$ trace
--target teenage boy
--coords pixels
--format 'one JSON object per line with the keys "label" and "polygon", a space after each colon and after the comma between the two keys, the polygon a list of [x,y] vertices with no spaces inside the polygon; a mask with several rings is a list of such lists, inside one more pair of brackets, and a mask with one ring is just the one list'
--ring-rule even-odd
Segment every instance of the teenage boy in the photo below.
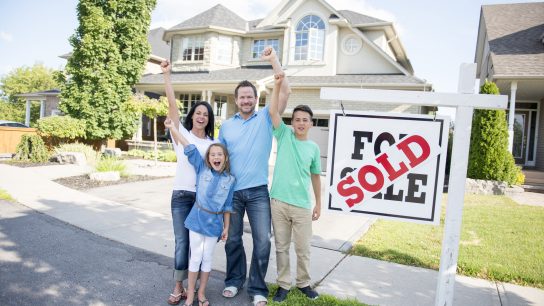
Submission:
{"label": "teenage boy", "polygon": [[[293,241],[297,258],[297,266],[296,285],[301,292],[311,299],[316,299],[320,295],[310,287],[310,243],[312,235],[312,222],[319,219],[321,211],[321,189],[320,176],[321,170],[319,146],[308,138],[308,133],[313,124],[313,111],[306,105],[300,105],[294,108],[292,115],[292,130],[286,126],[282,120],[278,111],[278,100],[290,91],[287,79],[281,74],[275,74],[275,85],[269,109],[274,129],[273,133],[277,140],[277,155],[272,185],[270,193],[272,220],[275,240],[277,267],[277,283],[279,287],[273,299],[277,302],[284,301],[291,287],[289,252],[291,241]],[[309,187],[311,181],[316,204],[312,211]]]}

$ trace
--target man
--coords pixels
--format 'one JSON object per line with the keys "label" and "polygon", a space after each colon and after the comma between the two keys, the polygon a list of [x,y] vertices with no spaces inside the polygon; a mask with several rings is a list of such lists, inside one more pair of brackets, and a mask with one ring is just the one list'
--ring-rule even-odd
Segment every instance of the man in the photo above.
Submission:
{"label": "man", "polygon": [[[267,105],[261,110],[255,112],[255,107],[258,102],[256,87],[248,81],[241,81],[235,89],[235,101],[240,111],[222,124],[219,135],[219,140],[228,148],[233,174],[236,178],[236,184],[234,188],[233,209],[229,231],[229,237],[225,245],[227,260],[227,269],[223,296],[228,298],[234,297],[243,286],[246,278],[247,269],[246,256],[242,240],[244,216],[247,211],[252,234],[253,248],[247,291],[255,306],[263,306],[267,304],[268,289],[264,280],[267,272],[271,243],[271,224],[270,201],[268,190],[268,162],[272,141],[272,123]],[[283,74],[282,70],[274,51],[270,46],[263,51],[263,60],[268,60],[271,64],[275,74]],[[278,106],[279,112],[283,114],[287,101],[288,94],[279,99]]]}

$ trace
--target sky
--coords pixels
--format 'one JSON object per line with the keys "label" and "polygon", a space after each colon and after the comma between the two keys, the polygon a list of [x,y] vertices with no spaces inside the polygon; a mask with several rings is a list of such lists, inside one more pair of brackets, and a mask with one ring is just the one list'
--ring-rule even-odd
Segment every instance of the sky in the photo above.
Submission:
{"label": "sky", "polygon": [[[327,0],[329,4],[337,10],[347,9],[394,23],[400,38],[414,69],[416,76],[432,84],[436,92],[456,92],[460,64],[474,62],[474,57],[481,5],[520,2],[503,0],[459,0],[455,1],[437,0]],[[54,69],[62,69],[67,61],[58,57],[72,50],[68,40],[78,26],[76,7],[78,0],[0,0],[0,76],[7,74],[15,68],[39,63]],[[201,0],[197,1],[177,0],[157,0],[157,4],[152,14],[151,28],[161,27],[169,28],[220,3],[247,20],[262,18],[278,4],[281,0]],[[451,109],[440,108],[439,113],[455,116]]]}

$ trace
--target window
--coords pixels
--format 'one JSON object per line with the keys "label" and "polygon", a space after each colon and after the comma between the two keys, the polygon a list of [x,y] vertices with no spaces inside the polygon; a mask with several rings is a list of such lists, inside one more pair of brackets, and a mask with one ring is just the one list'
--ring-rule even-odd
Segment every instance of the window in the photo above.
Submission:
{"label": "window", "polygon": [[215,116],[219,117],[226,120],[227,96],[215,96],[214,100]]}
{"label": "window", "polygon": [[347,55],[353,55],[357,53],[361,49],[362,45],[361,39],[354,35],[348,35],[343,39],[342,46],[342,51]]}
{"label": "window", "polygon": [[266,98],[265,96],[261,96],[260,95],[258,104],[259,108],[267,106],[266,105]]}
{"label": "window", "polygon": [[218,39],[218,44],[217,48],[216,57],[217,62],[226,64],[230,64],[232,61],[232,38],[228,36],[224,36],[220,35]]}
{"label": "window", "polygon": [[182,115],[183,115],[187,114],[189,110],[196,102],[201,100],[201,95],[199,94],[180,94],[181,110],[180,108]]}
{"label": "window", "polygon": [[188,37],[183,37],[181,43],[181,49],[182,54],[181,55],[182,61],[200,61],[204,60],[204,41],[202,36],[190,36]]}
{"label": "window", "polygon": [[277,39],[262,39],[253,41],[252,56],[253,59],[259,59],[261,56],[264,50],[267,46],[272,46],[276,53],[279,53],[279,40]]}
{"label": "window", "polygon": [[295,50],[295,60],[323,60],[323,55],[325,35],[325,24],[320,17],[313,15],[308,15],[301,20],[297,25],[295,35],[296,35]]}

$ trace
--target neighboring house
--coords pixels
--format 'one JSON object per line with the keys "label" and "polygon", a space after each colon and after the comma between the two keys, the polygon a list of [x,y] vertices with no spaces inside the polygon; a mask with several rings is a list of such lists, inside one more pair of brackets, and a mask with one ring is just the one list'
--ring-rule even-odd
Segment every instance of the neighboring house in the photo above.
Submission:
{"label": "neighboring house", "polygon": [[478,64],[477,76],[482,84],[486,79],[496,83],[501,93],[509,96],[509,116],[510,149],[517,163],[524,166],[544,171],[544,2],[538,3],[528,3],[484,5],[481,10],[475,60]]}
{"label": "neighboring house", "polygon": [[[331,109],[341,109],[338,101],[320,100],[320,88],[325,87],[365,88],[431,91],[432,85],[414,76],[413,69],[392,23],[348,10],[338,10],[321,0],[284,0],[263,19],[246,21],[222,5],[217,5],[165,31],[163,38],[171,46],[170,59],[172,63],[172,81],[176,96],[183,104],[181,111],[185,114],[194,101],[203,100],[211,103],[217,120],[224,120],[237,112],[234,100],[234,89],[240,80],[249,80],[257,86],[260,108],[269,100],[273,82],[271,66],[259,59],[265,47],[269,45],[274,47],[289,79],[292,91],[284,117],[289,121],[292,110],[297,104],[308,104],[314,111],[316,128],[311,130],[310,138],[319,144],[324,158],[327,153],[328,123]],[[342,105],[348,110],[367,110],[424,113],[428,111],[425,107],[397,105],[364,104],[345,101]],[[159,74],[149,74],[142,77],[136,88],[140,92],[164,95],[163,75]]]}
{"label": "neighboring house", "polygon": [[[25,125],[30,126],[30,106],[32,101],[40,101],[40,118],[63,114],[58,108],[60,97],[60,90],[56,89],[50,89],[52,90],[20,94],[16,96],[26,99],[26,108]],[[143,75],[154,73],[161,73],[160,64],[161,62],[169,57],[170,48],[162,39],[165,29],[163,28],[157,28],[149,31],[148,34],[148,41],[151,47],[151,53],[146,63],[144,70]],[[143,125],[144,132],[147,132],[146,128],[149,129],[147,122],[148,122],[147,118],[143,118],[144,127]],[[60,58],[67,59],[73,54],[70,52],[59,56]],[[154,95],[153,97],[158,97],[158,95]]]}
{"label": "neighboring house", "polygon": [[58,108],[59,102],[59,98],[60,90],[56,89],[51,89],[53,90],[41,91],[38,92],[19,94],[15,96],[25,99],[26,101],[25,126],[30,126],[30,121],[31,101],[40,101],[40,118],[62,114]]}

